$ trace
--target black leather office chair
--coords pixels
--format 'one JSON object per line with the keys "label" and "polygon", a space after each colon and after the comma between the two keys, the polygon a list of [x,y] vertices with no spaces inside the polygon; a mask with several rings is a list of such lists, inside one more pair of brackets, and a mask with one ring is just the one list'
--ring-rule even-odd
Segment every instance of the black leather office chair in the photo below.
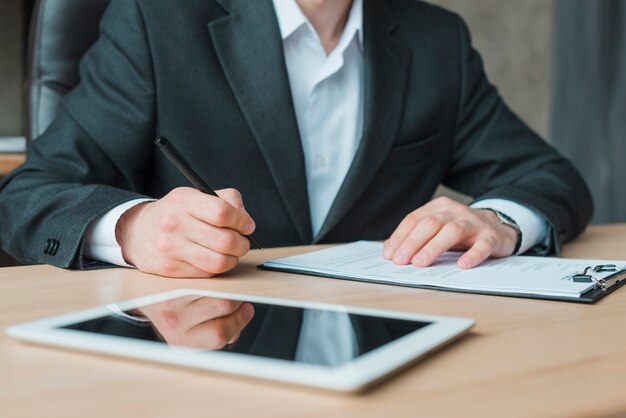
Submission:
{"label": "black leather office chair", "polygon": [[42,134],[56,116],[62,97],[79,83],[78,69],[81,58],[98,37],[98,24],[110,0],[37,0],[31,19],[28,46],[27,65],[24,88],[25,100],[24,118],[26,126],[24,130],[28,141],[35,139]]}
{"label": "black leather office chair", "polygon": [[[35,139],[44,132],[57,114],[62,97],[79,83],[78,69],[80,60],[92,44],[97,40],[99,22],[110,0],[37,0],[33,12],[30,25],[27,55],[27,64],[24,87],[24,118],[25,124],[24,131],[28,142]],[[0,267],[20,265],[0,250]]]}

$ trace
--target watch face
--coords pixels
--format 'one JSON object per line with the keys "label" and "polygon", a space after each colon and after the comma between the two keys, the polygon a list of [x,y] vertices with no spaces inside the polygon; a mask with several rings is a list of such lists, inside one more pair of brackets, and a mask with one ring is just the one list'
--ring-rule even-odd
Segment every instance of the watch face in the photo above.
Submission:
{"label": "watch face", "polygon": [[496,215],[502,224],[506,225],[514,229],[517,233],[518,237],[517,242],[513,251],[512,255],[516,255],[519,251],[522,243],[522,232],[519,226],[512,218],[505,214],[496,210],[492,210]]}
{"label": "watch face", "polygon": [[500,220],[508,224],[512,225],[517,226],[517,223],[511,218],[507,215],[503,213],[499,212],[496,213],[499,215]]}
{"label": "watch face", "polygon": [[519,228],[517,224],[512,218],[505,214],[501,212],[496,210],[492,210],[502,224],[508,225],[516,229],[520,229]]}

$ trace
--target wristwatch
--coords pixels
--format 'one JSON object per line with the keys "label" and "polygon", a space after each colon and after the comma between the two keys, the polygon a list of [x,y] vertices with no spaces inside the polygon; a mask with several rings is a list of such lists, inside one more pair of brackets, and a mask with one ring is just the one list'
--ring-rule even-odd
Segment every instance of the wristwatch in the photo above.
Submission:
{"label": "wristwatch", "polygon": [[522,232],[520,228],[516,222],[512,218],[505,214],[495,209],[484,208],[491,211],[496,215],[499,220],[501,224],[511,227],[517,231],[518,237],[516,245],[512,254],[513,255],[517,254],[521,247],[522,241]]}

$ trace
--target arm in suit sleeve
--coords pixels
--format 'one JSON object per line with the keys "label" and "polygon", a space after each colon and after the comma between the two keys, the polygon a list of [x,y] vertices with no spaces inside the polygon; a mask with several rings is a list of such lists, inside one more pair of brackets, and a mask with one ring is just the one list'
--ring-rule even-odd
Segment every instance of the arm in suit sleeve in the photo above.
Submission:
{"label": "arm in suit sleeve", "polygon": [[460,18],[458,22],[460,42],[461,88],[455,139],[455,151],[444,184],[452,188],[476,197],[476,201],[495,198],[504,199],[521,204],[545,216],[549,226],[549,243],[534,252],[543,253],[559,253],[561,243],[573,239],[584,230],[592,214],[592,200],[587,186],[572,164],[546,143],[517,117],[504,103],[496,90],[487,80],[480,56],[472,47],[469,32]]}
{"label": "arm in suit sleeve", "polygon": [[[61,267],[90,268],[82,256],[84,235],[91,221],[118,205],[133,199],[146,197],[139,193],[153,150],[152,141],[154,134],[154,85],[150,50],[139,6],[135,0],[113,0],[101,22],[99,39],[86,55],[80,67],[81,82],[64,100],[58,116],[45,133],[32,144],[25,164],[6,178],[0,186],[0,244],[8,253],[25,263],[46,263]],[[58,240],[58,248],[55,254],[47,254],[44,250],[49,239]]]}

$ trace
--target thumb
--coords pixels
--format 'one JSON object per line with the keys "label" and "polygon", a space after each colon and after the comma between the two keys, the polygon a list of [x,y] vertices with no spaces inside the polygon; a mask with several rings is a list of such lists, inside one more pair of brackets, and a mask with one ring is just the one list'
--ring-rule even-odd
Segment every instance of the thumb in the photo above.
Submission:
{"label": "thumb", "polygon": [[220,198],[228,203],[232,206],[240,210],[243,215],[241,220],[242,224],[242,229],[237,228],[241,233],[245,235],[250,234],[256,229],[256,225],[254,221],[245,208],[243,202],[241,194],[238,190],[231,188],[226,189],[218,190],[216,192]]}

